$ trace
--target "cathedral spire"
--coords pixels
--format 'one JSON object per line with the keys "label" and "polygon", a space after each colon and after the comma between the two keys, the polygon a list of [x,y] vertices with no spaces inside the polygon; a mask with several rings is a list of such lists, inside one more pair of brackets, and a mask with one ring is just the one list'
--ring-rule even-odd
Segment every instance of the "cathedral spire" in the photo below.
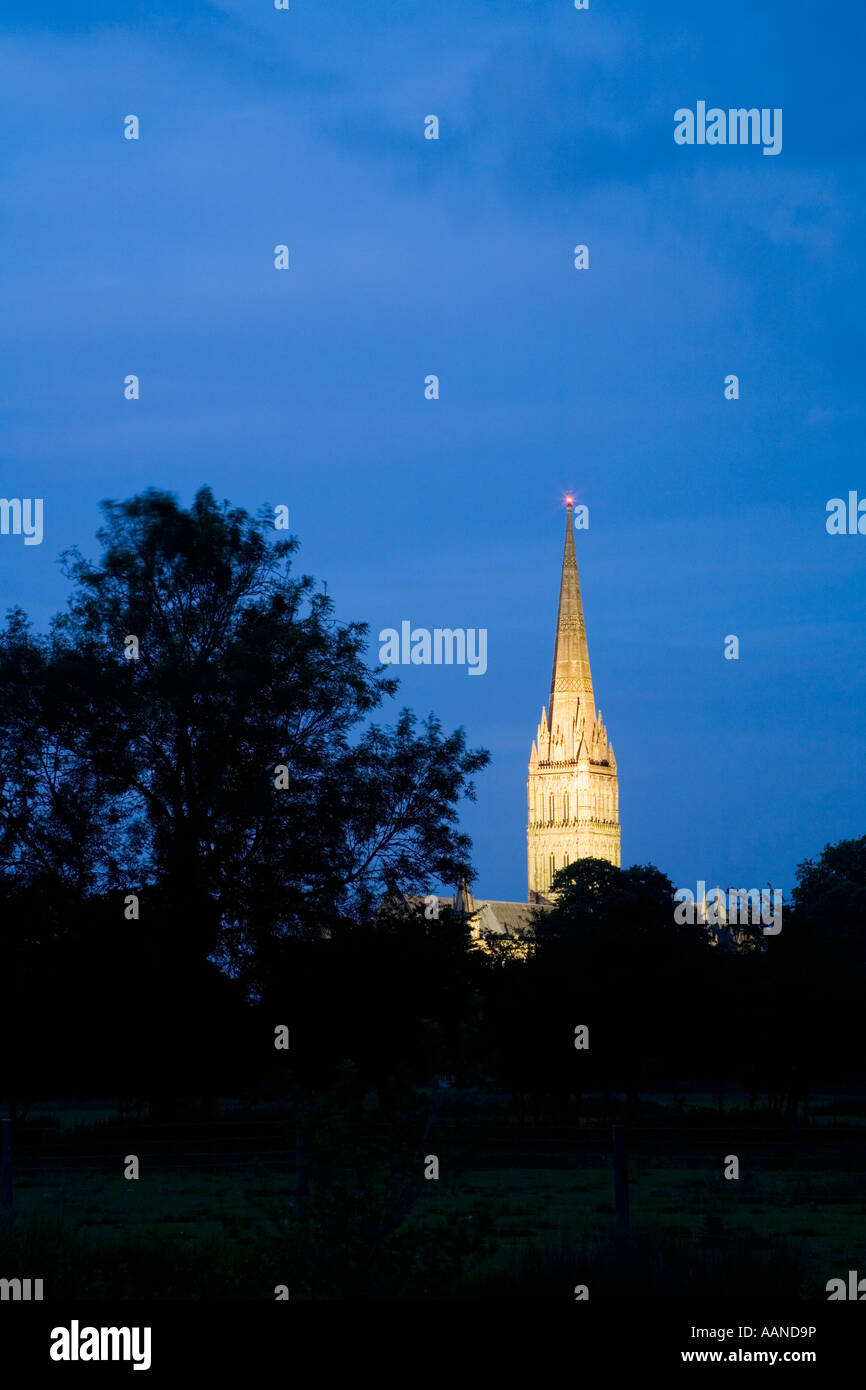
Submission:
{"label": "cathedral spire", "polygon": [[548,721],[552,730],[558,727],[564,731],[572,726],[580,705],[585,720],[590,724],[595,721],[595,709],[585,625],[574,541],[572,500],[567,498],[567,518],[548,715]]}
{"label": "cathedral spire", "polygon": [[549,705],[542,713],[530,757],[527,786],[528,810],[527,835],[529,898],[533,903],[556,895],[552,886],[559,870],[579,859],[593,856],[620,865],[620,834],[617,766],[601,714],[595,707],[574,541],[572,498],[567,498],[567,517]]}

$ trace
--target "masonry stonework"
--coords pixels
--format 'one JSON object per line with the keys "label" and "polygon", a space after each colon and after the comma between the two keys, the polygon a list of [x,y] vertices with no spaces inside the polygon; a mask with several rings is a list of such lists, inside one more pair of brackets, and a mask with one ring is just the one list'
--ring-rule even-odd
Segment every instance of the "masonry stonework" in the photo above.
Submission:
{"label": "masonry stonework", "polygon": [[572,503],[569,499],[550,694],[547,709],[543,708],[529,763],[527,836],[529,895],[552,899],[550,886],[555,872],[580,858],[597,857],[620,866],[620,832],[617,763],[600,713],[595,707],[574,540]]}

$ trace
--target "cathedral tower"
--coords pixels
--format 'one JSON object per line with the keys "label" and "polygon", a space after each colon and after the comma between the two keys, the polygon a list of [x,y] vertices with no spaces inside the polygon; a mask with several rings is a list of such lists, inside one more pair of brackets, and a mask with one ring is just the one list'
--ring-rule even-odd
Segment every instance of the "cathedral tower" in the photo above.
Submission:
{"label": "cathedral tower", "polygon": [[536,741],[532,744],[528,780],[528,869],[530,902],[538,895],[549,897],[553,874],[576,859],[595,856],[620,866],[620,829],[616,761],[600,713],[595,707],[574,541],[572,502],[569,497],[551,685],[548,708],[542,710]]}

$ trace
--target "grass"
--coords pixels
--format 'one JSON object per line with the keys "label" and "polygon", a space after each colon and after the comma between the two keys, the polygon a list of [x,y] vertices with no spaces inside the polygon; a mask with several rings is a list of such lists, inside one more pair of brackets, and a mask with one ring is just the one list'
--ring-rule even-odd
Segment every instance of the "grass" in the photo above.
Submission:
{"label": "grass", "polygon": [[[294,1175],[264,1166],[208,1172],[156,1169],[134,1182],[115,1174],[62,1171],[16,1183],[16,1225],[67,1222],[78,1248],[107,1253],[111,1246],[157,1247],[172,1260],[184,1246],[206,1248],[215,1242],[252,1247],[274,1235],[274,1212],[283,1208],[288,1220],[294,1208]],[[749,1176],[737,1183],[705,1170],[697,1173],[670,1165],[632,1165],[630,1192],[632,1223],[641,1230],[669,1240],[704,1238],[715,1222],[725,1237],[756,1249],[796,1240],[805,1268],[804,1296],[821,1298],[827,1279],[847,1270],[863,1246],[866,1224],[857,1177],[829,1176],[822,1200],[817,1201],[815,1179],[796,1170]],[[482,1260],[475,1273],[516,1267],[532,1250],[579,1247],[612,1234],[615,1222],[610,1171],[606,1169],[583,1169],[579,1180],[564,1170],[467,1170],[453,1181],[430,1183],[409,1222],[409,1232],[483,1217],[498,1251],[492,1262]]]}
{"label": "grass", "polygon": [[[558,1297],[578,1282],[592,1282],[606,1296],[679,1296],[705,1288],[707,1297],[742,1296],[753,1285],[767,1295],[795,1290],[804,1298],[824,1299],[826,1281],[862,1264],[866,1218],[860,1175],[847,1147],[826,1134],[725,1139],[724,1132],[690,1135],[681,1130],[635,1132],[629,1164],[632,1240],[626,1254],[616,1241],[611,1160],[604,1137],[573,1142],[573,1164],[477,1166],[464,1132],[473,1122],[468,1114],[464,1129],[434,1131],[429,1150],[440,1156],[440,1181],[420,1183],[414,1207],[393,1239],[405,1267],[407,1250],[426,1251],[416,1287],[440,1297]],[[87,1297],[272,1298],[274,1283],[295,1281],[308,1295],[345,1286],[314,1242],[318,1237],[295,1226],[293,1154],[229,1157],[214,1146],[169,1159],[142,1153],[140,1179],[123,1178],[125,1143],[119,1130],[115,1156],[79,1154],[23,1157],[15,1171],[15,1227],[0,1236],[0,1273],[46,1277],[46,1296],[76,1293]],[[328,1219],[337,1222],[319,1243],[337,1245],[367,1198],[339,1175],[351,1166],[364,1171],[364,1155],[351,1154],[335,1162],[335,1211],[328,1192]],[[64,1131],[116,1121],[116,1112],[97,1106],[55,1107]],[[364,1281],[364,1231],[356,1251],[347,1253],[352,1280]],[[724,1158],[734,1151],[740,1158],[740,1180],[724,1179]],[[433,1278],[436,1250],[456,1240],[453,1256]],[[412,1296],[413,1282],[382,1282],[396,1296]]]}

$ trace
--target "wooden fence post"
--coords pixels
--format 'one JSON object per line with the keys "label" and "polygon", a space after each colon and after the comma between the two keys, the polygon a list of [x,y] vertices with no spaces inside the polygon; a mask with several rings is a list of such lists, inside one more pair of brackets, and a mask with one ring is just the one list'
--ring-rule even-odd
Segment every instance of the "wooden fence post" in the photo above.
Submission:
{"label": "wooden fence post", "polygon": [[306,1224],[308,1217],[309,1180],[308,1167],[308,1136],[309,1116],[307,1103],[302,1103],[296,1113],[296,1138],[295,1151],[296,1173],[296,1219],[301,1224]]}
{"label": "wooden fence post", "polygon": [[11,1221],[13,1216],[13,1178],[12,1129],[10,1118],[0,1118],[0,1218]]}
{"label": "wooden fence post", "polygon": [[629,1204],[627,1154],[625,1130],[625,1126],[614,1124],[613,1128],[614,1162],[615,1199],[618,1236],[627,1234],[629,1227]]}

